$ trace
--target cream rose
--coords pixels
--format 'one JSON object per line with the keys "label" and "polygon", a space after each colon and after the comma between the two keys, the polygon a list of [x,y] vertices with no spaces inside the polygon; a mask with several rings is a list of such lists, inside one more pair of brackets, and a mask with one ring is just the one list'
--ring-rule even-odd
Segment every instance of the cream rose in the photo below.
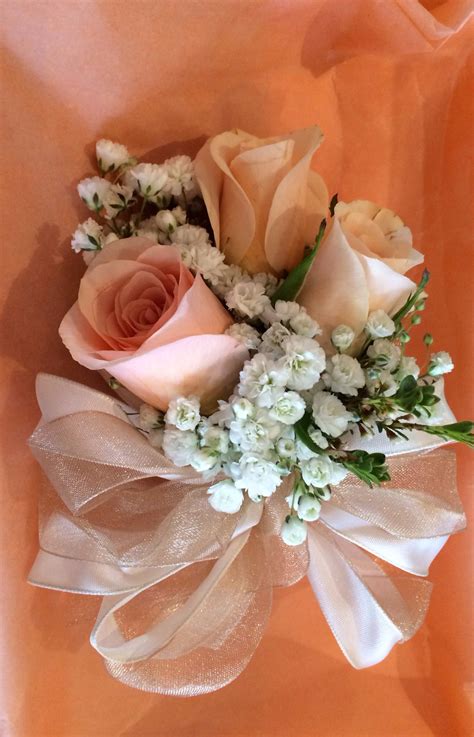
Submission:
{"label": "cream rose", "polygon": [[247,348],[224,332],[232,323],[229,314],[199,276],[195,276],[182,264],[177,247],[156,245],[146,238],[132,238],[115,241],[104,248],[91,262],[80,284],[78,300],[62,321],[59,331],[63,341],[75,360],[90,369],[105,370],[140,399],[164,411],[172,399],[181,395],[196,395],[209,408],[217,399],[228,396],[237,382],[239,371],[248,356]]}
{"label": "cream rose", "polygon": [[390,315],[399,308],[416,287],[415,283],[403,275],[407,270],[423,261],[423,256],[412,248],[412,233],[393,212],[367,201],[355,201],[348,204],[341,202],[335,207],[335,214],[328,232],[322,243],[298,300],[321,326],[326,341],[332,330],[339,324],[345,324],[351,327],[356,335],[360,334],[366,325],[369,314],[380,309]]}
{"label": "cream rose", "polygon": [[311,160],[323,137],[319,128],[315,126],[280,137],[261,139],[239,130],[228,131],[211,138],[198,153],[195,162],[195,171],[209,215],[217,246],[224,252],[228,263],[237,264],[253,273],[272,270],[275,274],[293,268],[302,258],[305,246],[313,242],[328,206],[328,193],[322,178],[310,168]]}

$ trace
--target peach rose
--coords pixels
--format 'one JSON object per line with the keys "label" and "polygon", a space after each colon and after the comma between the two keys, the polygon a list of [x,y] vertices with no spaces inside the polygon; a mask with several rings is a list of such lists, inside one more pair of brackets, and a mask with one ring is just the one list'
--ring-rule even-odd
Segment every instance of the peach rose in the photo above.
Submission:
{"label": "peach rose", "polygon": [[62,321],[59,331],[62,339],[76,361],[90,369],[105,370],[136,396],[164,411],[175,396],[195,394],[210,408],[217,399],[228,396],[237,382],[240,368],[248,356],[246,348],[223,332],[233,323],[231,317],[200,277],[195,276],[184,266],[175,247],[156,245],[146,238],[129,238],[111,243],[93,259],[80,283],[78,300]]}
{"label": "peach rose", "polygon": [[363,329],[369,313],[379,308],[391,313],[400,307],[416,286],[412,281],[403,275],[407,270],[423,261],[423,256],[412,248],[412,234],[395,213],[367,201],[355,201],[348,204],[341,202],[337,204],[332,224],[322,243],[300,294],[298,300],[320,324],[327,338],[330,331],[339,324],[350,325],[358,335]]}
{"label": "peach rose", "polygon": [[252,273],[273,271],[278,274],[295,266],[302,258],[305,246],[313,242],[328,206],[328,193],[322,178],[310,168],[311,160],[323,137],[319,128],[315,126],[280,137],[261,139],[239,130],[227,131],[208,140],[195,159],[195,171],[209,215],[217,246],[224,252],[228,263],[238,264]]}

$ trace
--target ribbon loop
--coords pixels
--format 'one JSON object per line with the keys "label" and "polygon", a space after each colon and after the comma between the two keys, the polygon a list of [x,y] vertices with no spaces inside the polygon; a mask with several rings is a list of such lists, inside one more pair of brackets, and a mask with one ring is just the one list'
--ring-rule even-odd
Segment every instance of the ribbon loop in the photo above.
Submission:
{"label": "ribbon loop", "polygon": [[[288,509],[285,499],[293,479],[288,478],[274,494],[259,505],[248,501],[237,516],[214,512],[208,502],[206,481],[190,468],[177,468],[150,444],[130,420],[131,409],[122,402],[69,381],[44,375],[38,377],[37,390],[43,416],[30,441],[32,450],[56,490],[43,493],[40,505],[40,549],[29,579],[34,585],[84,594],[105,596],[90,640],[101,655],[109,672],[122,682],[143,690],[176,695],[195,695],[216,690],[237,677],[249,661],[261,637],[271,609],[272,586],[292,584],[306,574],[337,641],[350,662],[359,669],[381,661],[395,644],[411,636],[422,622],[429,601],[430,585],[426,580],[387,571],[368,554],[373,554],[402,570],[422,577],[449,535],[466,525],[455,485],[455,464],[452,452],[441,448],[421,455],[395,453],[389,460],[392,485],[372,490],[351,476],[335,489],[330,501],[323,503],[320,521],[309,527],[308,543],[292,549],[283,543],[279,533]],[[417,438],[417,451],[427,447]],[[374,444],[388,443],[380,436]]]}

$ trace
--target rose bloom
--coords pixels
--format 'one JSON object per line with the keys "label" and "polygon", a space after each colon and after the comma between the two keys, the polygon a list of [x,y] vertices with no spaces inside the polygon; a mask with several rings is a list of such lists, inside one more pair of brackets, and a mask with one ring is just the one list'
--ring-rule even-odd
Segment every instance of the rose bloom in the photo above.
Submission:
{"label": "rose bloom", "polygon": [[310,168],[311,160],[323,137],[319,128],[315,126],[280,137],[261,139],[237,129],[222,133],[208,140],[195,159],[195,171],[209,215],[217,246],[224,252],[228,263],[237,264],[253,273],[271,271],[278,273],[295,267],[303,257],[305,245],[313,242],[328,206],[328,193],[322,178]]}
{"label": "rose bloom", "polygon": [[131,238],[115,241],[107,246],[93,259],[80,283],[78,300],[62,321],[59,331],[62,339],[76,361],[90,369],[106,371],[140,399],[164,411],[172,398],[191,394],[200,397],[205,407],[211,408],[218,399],[228,396],[238,380],[239,371],[249,354],[244,346],[233,338],[222,333],[233,323],[231,317],[200,276],[194,276],[181,261],[178,250],[173,246],[154,245],[148,238]]}
{"label": "rose bloom", "polygon": [[412,248],[412,234],[395,213],[367,201],[355,201],[348,204],[341,202],[336,205],[334,217],[299,296],[298,300],[320,325],[326,336],[337,324],[344,323],[351,326],[357,336],[361,333],[371,312],[381,309],[390,315],[399,308],[416,288],[416,284],[403,275],[407,270],[423,261],[423,256]]}
{"label": "rose bloom", "polygon": [[[311,160],[322,139],[320,128],[312,127],[282,137],[262,140],[238,130],[226,132],[211,138],[198,153],[195,164],[196,173],[209,214],[217,246],[224,251],[228,263],[239,264],[252,273],[270,270],[280,276],[302,260],[305,246],[313,243],[323,217],[328,215],[328,194],[322,178],[310,169]],[[368,201],[359,200],[348,204],[340,202],[298,300],[323,329],[322,343],[330,348],[330,331],[340,324],[349,325],[357,335],[361,334],[370,312],[380,308],[391,315],[416,287],[404,274],[407,270],[423,261],[423,256],[413,249],[411,232],[397,215]]]}

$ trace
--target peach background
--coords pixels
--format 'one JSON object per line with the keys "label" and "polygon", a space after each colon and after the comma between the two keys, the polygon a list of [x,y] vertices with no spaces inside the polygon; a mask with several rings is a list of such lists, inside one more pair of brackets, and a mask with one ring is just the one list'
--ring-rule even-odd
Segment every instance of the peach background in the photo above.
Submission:
{"label": "peach background", "polygon": [[[409,644],[396,648],[385,662],[367,671],[355,671],[344,661],[305,582],[276,594],[271,624],[251,664],[238,680],[220,692],[188,701],[132,691],[109,678],[87,639],[98,601],[33,589],[24,582],[36,550],[36,509],[41,473],[24,444],[38,418],[33,383],[38,370],[49,371],[101,387],[98,378],[72,362],[57,335],[57,326],[76,294],[82,266],[67,246],[70,232],[86,215],[74,193],[76,181],[89,171],[93,141],[102,135],[125,142],[135,154],[196,151],[205,136],[235,125],[264,136],[319,122],[327,137],[314,162],[333,193],[337,188],[342,198],[367,197],[396,209],[411,226],[433,276],[425,326],[437,334],[436,347],[449,349],[459,366],[447,383],[447,395],[458,416],[474,415],[474,406],[468,406],[473,367],[469,293],[472,288],[472,213],[469,202],[472,113],[468,50],[473,38],[467,18],[473,3],[405,0],[102,0],[3,0],[0,11],[4,22],[2,182],[5,200],[2,230],[2,372],[0,386],[3,413],[2,594],[2,721],[4,737],[184,737],[191,734],[201,737],[412,737],[469,735],[468,705],[473,696],[472,672],[470,530],[453,537],[431,569],[435,591],[426,624]],[[459,449],[460,492],[468,509],[473,499],[466,449]]]}

